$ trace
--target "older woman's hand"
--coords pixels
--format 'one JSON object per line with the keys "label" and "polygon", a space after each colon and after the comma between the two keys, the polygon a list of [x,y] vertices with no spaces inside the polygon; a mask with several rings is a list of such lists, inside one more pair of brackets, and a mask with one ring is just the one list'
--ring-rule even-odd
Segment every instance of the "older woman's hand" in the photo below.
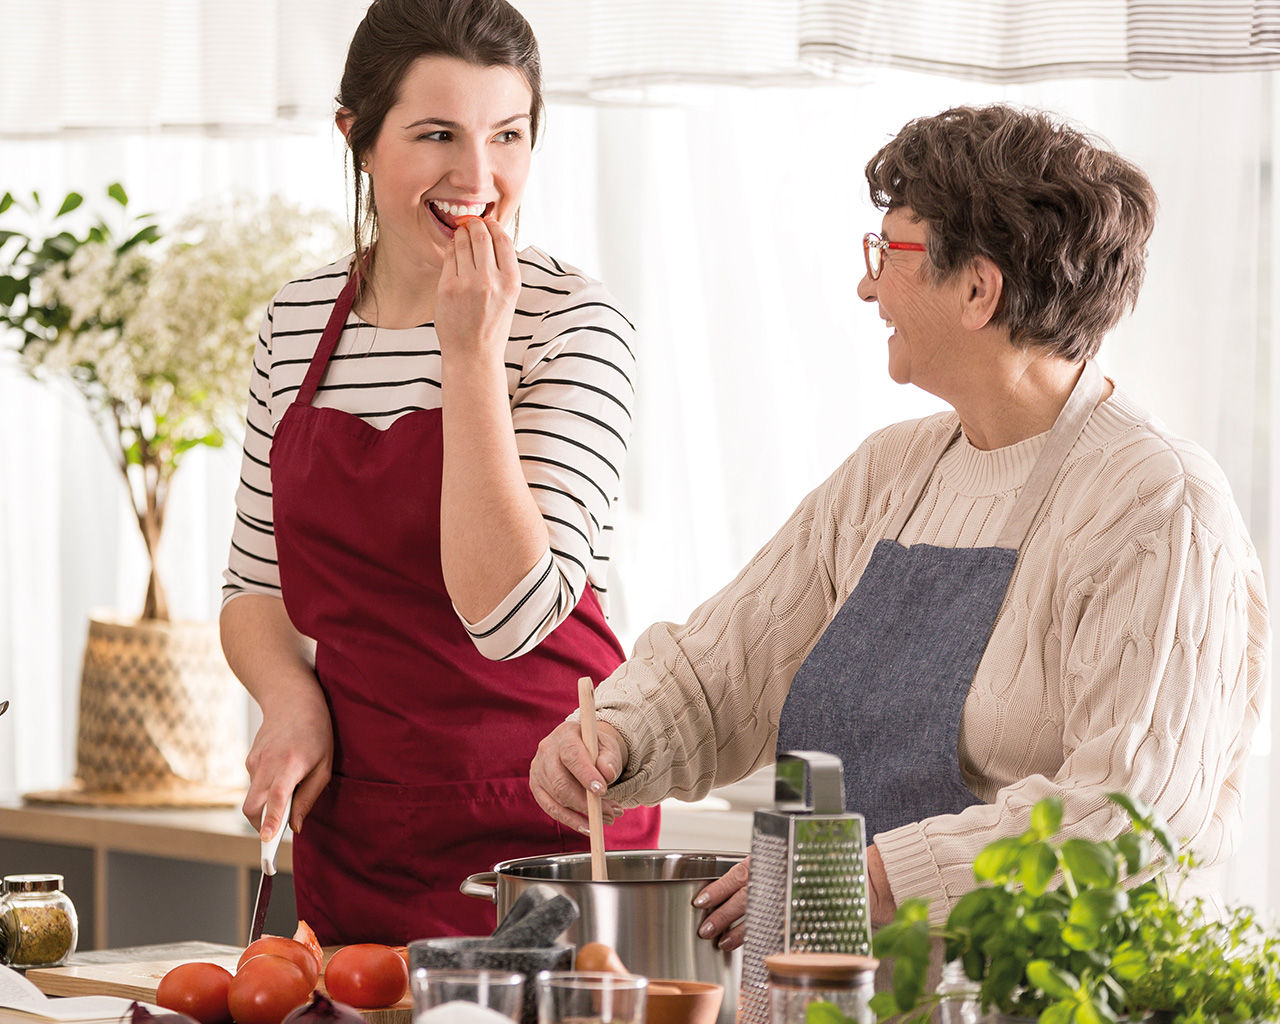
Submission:
{"label": "older woman's hand", "polygon": [[[713,942],[721,949],[734,950],[744,942],[750,857],[733,866],[720,878],[704,887],[694,898],[694,905],[706,911],[698,932],[700,936]],[[867,865],[871,923],[876,927],[891,922],[896,911],[896,902],[890,890],[888,880],[879,851],[873,845],[867,848]]]}
{"label": "older woman's hand", "polygon": [[731,868],[720,878],[704,887],[694,898],[694,905],[706,911],[698,932],[700,937],[710,940],[723,950],[733,950],[742,945],[745,937],[745,924],[750,858],[748,857]]}
{"label": "older woman's hand", "polygon": [[[553,819],[582,833],[587,833],[586,798],[588,789],[603,795],[609,784],[617,778],[626,760],[626,745],[619,733],[607,723],[597,721],[598,756],[594,764],[582,740],[580,723],[572,721],[563,723],[541,741],[530,767],[530,788],[538,804]],[[622,813],[621,804],[605,798],[602,802],[602,818],[605,825],[612,824]]]}

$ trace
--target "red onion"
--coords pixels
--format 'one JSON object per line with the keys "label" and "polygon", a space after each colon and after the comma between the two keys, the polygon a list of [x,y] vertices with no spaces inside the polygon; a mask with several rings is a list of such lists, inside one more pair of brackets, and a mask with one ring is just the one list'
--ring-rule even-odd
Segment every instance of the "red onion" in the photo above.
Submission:
{"label": "red onion", "polygon": [[174,1012],[154,1013],[139,1001],[132,1001],[129,1010],[129,1024],[200,1024],[195,1019],[184,1014]]}
{"label": "red onion", "polygon": [[332,1000],[317,990],[310,1002],[296,1008],[285,1017],[281,1024],[364,1024],[364,1020],[356,1009],[346,1004]]}

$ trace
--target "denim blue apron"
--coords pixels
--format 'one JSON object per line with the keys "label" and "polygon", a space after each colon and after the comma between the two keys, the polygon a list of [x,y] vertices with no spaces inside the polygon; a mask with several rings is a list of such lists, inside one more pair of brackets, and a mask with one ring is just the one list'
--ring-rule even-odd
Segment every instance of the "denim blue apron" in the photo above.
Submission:
{"label": "denim blue apron", "polygon": [[843,761],[847,809],[864,815],[868,836],[937,815],[955,813],[980,802],[964,784],[959,767],[959,729],[966,697],[998,616],[1024,540],[1066,458],[1102,394],[1102,375],[1089,361],[1061,411],[992,548],[948,548],[919,543],[906,548],[897,541],[944,452],[960,434],[959,426],[938,448],[909,487],[856,586],[798,670],[781,714],[778,750],[810,749],[832,753]]}

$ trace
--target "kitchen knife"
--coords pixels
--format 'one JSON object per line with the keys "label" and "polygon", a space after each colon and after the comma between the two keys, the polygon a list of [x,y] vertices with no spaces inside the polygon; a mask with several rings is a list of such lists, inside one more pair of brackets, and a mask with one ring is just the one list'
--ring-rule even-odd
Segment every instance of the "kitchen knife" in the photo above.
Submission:
{"label": "kitchen knife", "polygon": [[262,842],[260,859],[261,875],[260,883],[255,902],[249,938],[250,944],[261,937],[272,890],[273,877],[276,872],[276,856],[284,831],[288,826],[292,804],[292,793],[286,803],[281,824],[271,839]]}

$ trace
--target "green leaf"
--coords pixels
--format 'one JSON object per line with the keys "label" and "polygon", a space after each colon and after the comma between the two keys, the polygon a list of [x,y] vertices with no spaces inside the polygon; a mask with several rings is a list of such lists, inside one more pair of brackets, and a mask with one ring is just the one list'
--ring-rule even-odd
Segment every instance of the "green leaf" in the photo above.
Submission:
{"label": "green leaf", "polygon": [[122,206],[127,206],[129,200],[126,192],[123,186],[118,182],[110,185],[107,190],[108,196],[115,200]]}
{"label": "green leaf", "polygon": [[1121,890],[1087,890],[1079,894],[1072,902],[1068,917],[1068,923],[1099,930],[1129,907],[1128,895]]}
{"label": "green leaf", "polygon": [[1016,866],[1022,844],[1018,838],[1006,837],[993,841],[983,848],[975,860],[973,868],[975,879],[980,882],[1003,880]]}
{"label": "green leaf", "polygon": [[1150,954],[1141,949],[1129,946],[1119,949],[1112,958],[1111,965],[1111,972],[1122,981],[1131,981],[1139,979],[1147,973],[1150,962]]}
{"label": "green leaf", "polygon": [[1151,828],[1151,832],[1155,839],[1170,857],[1176,857],[1177,841],[1167,825],[1162,819],[1157,818]]}
{"label": "green leaf", "polygon": [[1079,883],[1096,888],[1108,887],[1114,885],[1118,877],[1118,870],[1114,856],[1105,845],[1081,839],[1068,839],[1062,845],[1062,854],[1065,867]]}
{"label": "green leaf", "polygon": [[137,232],[119,247],[117,251],[122,254],[136,245],[144,243],[149,244],[156,242],[161,237],[160,228],[156,225],[147,225]]}
{"label": "green leaf", "polygon": [[1074,1017],[1077,1024],[1105,1024],[1104,1019],[1100,1013],[1097,1005],[1090,1000],[1080,1000],[1076,1005]]}
{"label": "green leaf", "polygon": [[1042,894],[1057,871],[1058,863],[1053,849],[1046,842],[1034,842],[1023,851],[1019,859],[1018,878],[1027,892],[1036,896]]}
{"label": "green leaf", "polygon": [[880,1019],[896,1015],[905,1011],[899,1008],[891,992],[887,991],[875,993],[869,1002],[869,1006],[873,1013]]}
{"label": "green leaf", "polygon": [[1150,845],[1146,838],[1134,832],[1127,832],[1117,838],[1116,845],[1125,860],[1126,872],[1130,874],[1135,874],[1147,866],[1147,862],[1150,858]]}
{"label": "green leaf", "polygon": [[1033,935],[1056,935],[1058,931],[1058,920],[1053,914],[1042,912],[1033,912],[1025,914],[1022,920],[1022,924],[1026,931]]}
{"label": "green leaf", "polygon": [[1046,839],[1054,835],[1060,827],[1063,815],[1063,808],[1062,801],[1055,797],[1047,797],[1036,802],[1032,809],[1030,821],[1031,827],[1040,839]]}
{"label": "green leaf", "polygon": [[11,192],[6,191],[2,197],[0,197],[0,215],[5,212],[14,204],[15,200]]}
{"label": "green leaf", "polygon": [[1039,1024],[1071,1024],[1074,1012],[1074,1005],[1066,1002],[1055,1002],[1044,1010],[1039,1016]]}
{"label": "green leaf", "polygon": [[1079,980],[1070,973],[1055,966],[1045,959],[1037,959],[1028,963],[1025,970],[1028,980],[1039,990],[1056,999],[1070,998],[1079,986]]}
{"label": "green leaf", "polygon": [[1069,923],[1061,930],[1061,939],[1069,948],[1077,950],[1090,950],[1097,947],[1101,939],[1099,930],[1095,926]]}
{"label": "green leaf", "polygon": [[894,997],[900,1007],[909,1008],[916,1006],[920,999],[925,981],[925,967],[908,958],[900,958],[894,963],[893,976],[893,989]]}
{"label": "green leaf", "polygon": [[948,916],[947,923],[949,929],[967,929],[976,918],[990,908],[993,899],[992,890],[987,888],[978,888],[969,891],[958,899]]}
{"label": "green leaf", "polygon": [[845,1015],[836,1004],[820,1000],[816,1000],[807,1006],[805,1014],[805,1024],[853,1024],[850,1018]]}
{"label": "green leaf", "polygon": [[67,194],[62,203],[58,211],[55,215],[55,219],[78,208],[83,203],[84,199],[82,194],[73,191]]}
{"label": "green leaf", "polygon": [[1128,814],[1135,824],[1149,825],[1153,812],[1153,807],[1139,798],[1130,796],[1121,792],[1113,792],[1106,795],[1109,800],[1123,808]]}

